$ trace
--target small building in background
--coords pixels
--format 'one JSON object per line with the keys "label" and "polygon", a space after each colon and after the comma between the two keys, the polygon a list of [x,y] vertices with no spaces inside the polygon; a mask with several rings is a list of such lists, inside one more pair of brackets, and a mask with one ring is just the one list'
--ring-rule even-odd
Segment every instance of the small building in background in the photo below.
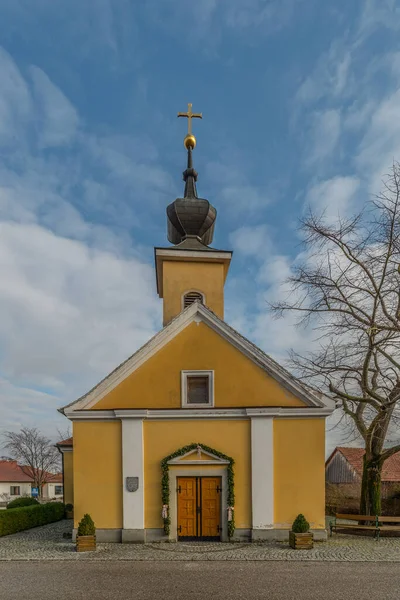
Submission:
{"label": "small building in background", "polygon": [[[34,488],[34,482],[32,477],[23,466],[19,465],[16,460],[0,460],[0,504],[4,505],[16,498],[27,496],[32,496],[32,488]],[[46,477],[47,481],[43,486],[41,499],[50,500],[63,500],[63,479],[61,473],[48,473]]]}
{"label": "small building in background", "polygon": [[[336,447],[326,462],[325,470],[326,472],[326,482],[328,486],[335,486],[346,498],[359,498],[361,489],[364,449],[355,447]],[[382,498],[389,498],[400,491],[400,451],[386,460],[383,466],[382,477]]]}
{"label": "small building in background", "polygon": [[31,496],[32,479],[29,475],[25,474],[16,461],[12,460],[0,460],[0,503],[5,504],[9,501],[22,496]]}

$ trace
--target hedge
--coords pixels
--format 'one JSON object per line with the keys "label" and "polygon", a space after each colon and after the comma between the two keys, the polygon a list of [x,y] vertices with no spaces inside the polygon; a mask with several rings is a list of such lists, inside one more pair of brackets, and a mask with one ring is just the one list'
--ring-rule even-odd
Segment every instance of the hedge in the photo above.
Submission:
{"label": "hedge", "polygon": [[0,511],[0,537],[35,527],[58,521],[64,518],[64,504],[60,502],[54,502],[50,503],[42,504]]}
{"label": "hedge", "polygon": [[11,509],[29,506],[34,505],[38,505],[39,503],[35,498],[29,497],[21,497],[13,500],[7,504],[7,509]]}

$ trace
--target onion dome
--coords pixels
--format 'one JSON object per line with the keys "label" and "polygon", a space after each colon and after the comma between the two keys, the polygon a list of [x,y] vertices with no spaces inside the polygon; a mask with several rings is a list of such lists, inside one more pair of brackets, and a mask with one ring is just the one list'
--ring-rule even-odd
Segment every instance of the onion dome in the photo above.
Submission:
{"label": "onion dome", "polygon": [[206,246],[212,243],[216,216],[216,209],[212,206],[208,200],[198,197],[196,187],[196,183],[198,175],[193,166],[192,154],[195,143],[190,143],[193,137],[192,133],[190,141],[185,139],[185,144],[188,154],[187,167],[183,174],[183,180],[185,181],[184,198],[178,198],[167,207],[168,233],[168,239],[172,244],[177,245],[184,241],[187,238],[197,238],[200,242]]}

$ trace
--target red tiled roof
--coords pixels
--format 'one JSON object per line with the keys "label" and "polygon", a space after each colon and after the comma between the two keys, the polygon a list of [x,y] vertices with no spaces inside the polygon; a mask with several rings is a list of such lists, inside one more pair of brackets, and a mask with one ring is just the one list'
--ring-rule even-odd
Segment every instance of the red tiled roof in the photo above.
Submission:
{"label": "red tiled roof", "polygon": [[61,441],[56,444],[58,446],[73,446],[73,438],[71,437],[67,439]]}
{"label": "red tiled roof", "polygon": [[[339,451],[356,471],[358,475],[362,476],[363,457],[366,451],[362,448],[342,447],[337,447],[334,452]],[[398,452],[387,459],[383,465],[382,476],[382,481],[400,481],[400,452]]]}
{"label": "red tiled roof", "polygon": [[[25,473],[22,467],[14,460],[0,460],[0,482],[29,482],[33,483],[33,478],[29,474]],[[54,474],[50,473],[46,473],[46,482],[55,483],[62,483],[63,481],[62,473],[58,473]]]}
{"label": "red tiled roof", "polygon": [[0,482],[33,482],[32,477],[27,474],[23,472],[22,468],[17,464],[17,461],[11,460],[0,460]]}
{"label": "red tiled roof", "polygon": [[63,477],[62,473],[52,474],[48,473],[49,477],[47,478],[46,483],[63,483]]}

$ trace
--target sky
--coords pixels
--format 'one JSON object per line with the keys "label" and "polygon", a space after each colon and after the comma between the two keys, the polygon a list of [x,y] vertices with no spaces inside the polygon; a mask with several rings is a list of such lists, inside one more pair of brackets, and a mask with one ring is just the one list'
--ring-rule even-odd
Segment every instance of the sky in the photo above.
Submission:
{"label": "sky", "polygon": [[[267,302],[281,298],[281,284],[302,253],[297,222],[309,205],[332,219],[357,212],[378,190],[394,159],[400,159],[400,5],[394,0],[210,0],[147,0],[141,3],[130,0],[0,0],[0,431],[38,425],[49,437],[69,426],[56,409],[82,395],[161,328],[161,303],[156,292],[152,247],[167,245],[165,207],[182,193],[185,152],[182,142],[187,124],[175,115],[193,102],[193,110],[204,115],[192,125],[198,141],[194,156],[200,197],[208,198],[219,211],[213,247],[235,251],[226,287],[226,320],[280,362],[284,362],[291,347],[302,352],[313,343],[313,332],[298,330],[291,315],[278,322],[269,315]],[[341,440],[338,430],[328,432],[328,450]]]}

